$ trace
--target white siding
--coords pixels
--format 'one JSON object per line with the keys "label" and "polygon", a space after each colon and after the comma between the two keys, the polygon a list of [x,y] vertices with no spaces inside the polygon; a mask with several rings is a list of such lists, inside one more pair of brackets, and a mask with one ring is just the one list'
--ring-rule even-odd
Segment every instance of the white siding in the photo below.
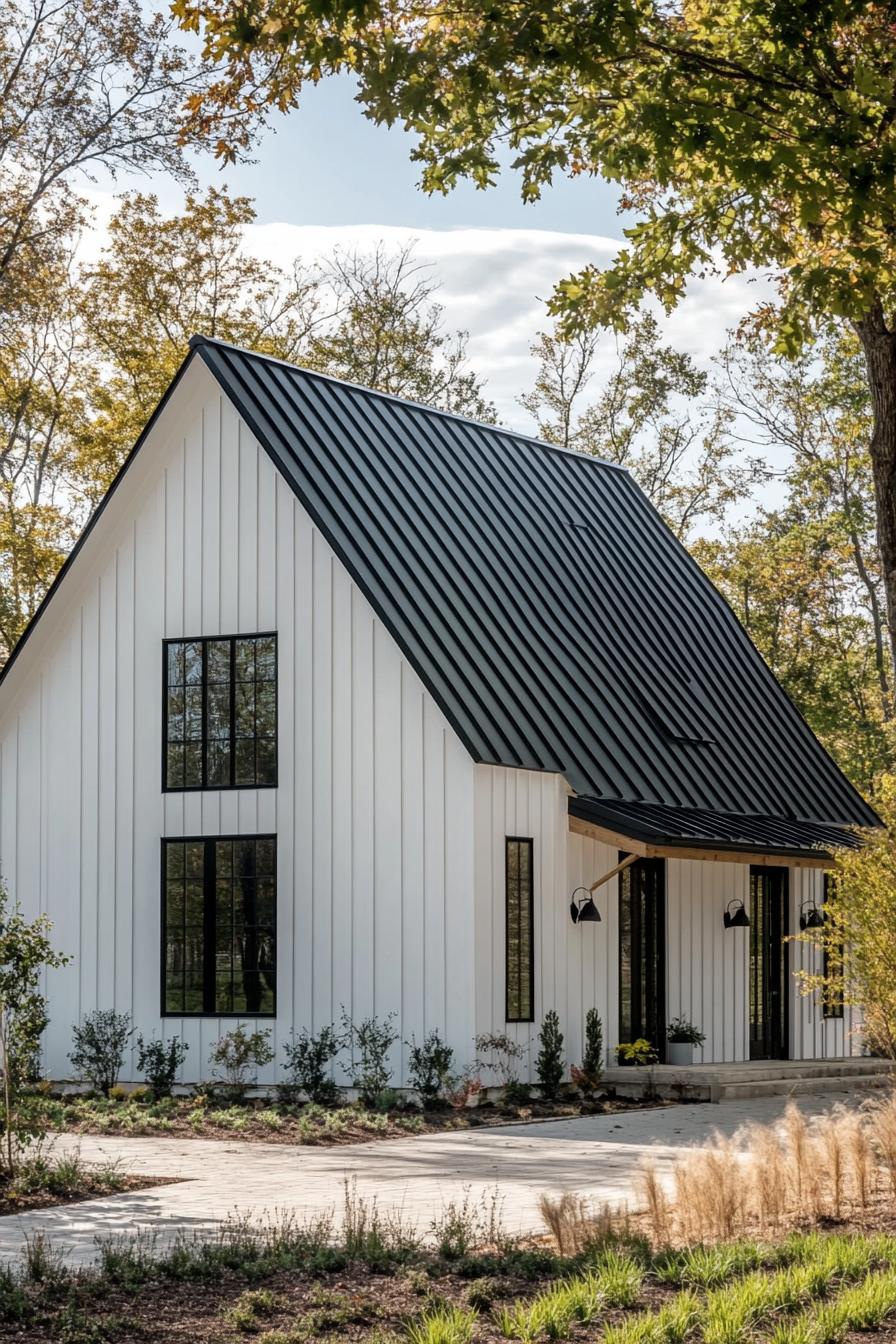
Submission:
{"label": "white siding", "polygon": [[[587,887],[618,864],[618,847],[568,831],[566,787],[561,777],[478,765],[476,772],[476,1032],[506,1032],[526,1047],[526,1066],[532,1079],[539,1027],[546,1011],[554,1007],[560,1016],[568,1064],[581,1061],[585,1013],[594,1006],[601,1015],[608,1062],[618,1041],[618,877],[613,877],[594,893],[602,922],[573,925],[569,913],[571,893],[579,886]],[[694,1056],[697,1063],[731,1063],[749,1060],[749,930],[723,928],[723,914],[730,900],[741,899],[749,909],[749,863],[666,860],[666,1022],[682,1014],[706,1034],[706,1044]],[[505,838],[528,835],[534,840],[535,902],[535,1021],[531,1024],[505,1023]],[[793,977],[790,982],[790,1053],[793,1058],[837,1057],[856,1051],[860,1045],[852,1028],[859,1018],[847,1009],[845,1020],[824,1021],[815,997],[803,998]],[[789,927],[798,930],[799,904],[811,890],[821,900],[822,874],[816,870],[791,869]],[[812,953],[803,944],[788,944],[792,970]]]}
{"label": "white siding", "polygon": [[[190,1047],[186,1076],[202,1076],[220,1019],[160,1019],[160,837],[276,831],[278,839],[278,1015],[273,1027],[278,1043],[295,1027],[319,1027],[345,1010],[354,1017],[394,1012],[402,1040],[437,1027],[465,1058],[473,1032],[473,764],[416,675],[282,478],[205,371],[196,365],[178,389],[9,677],[0,696],[0,871],[27,912],[49,911],[58,947],[75,955],[71,967],[52,976],[47,1067],[65,1077],[72,1022],[98,1006],[130,1012],[141,1032],[182,1032]],[[278,631],[279,683],[279,788],[179,794],[161,792],[162,638]]]}

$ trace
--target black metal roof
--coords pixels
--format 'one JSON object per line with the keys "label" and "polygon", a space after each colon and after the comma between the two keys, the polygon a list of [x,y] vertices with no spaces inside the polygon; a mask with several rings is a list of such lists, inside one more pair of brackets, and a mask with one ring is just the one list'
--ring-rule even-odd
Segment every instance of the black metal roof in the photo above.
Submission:
{"label": "black metal roof", "polygon": [[775,680],[726,604],[626,471],[596,459],[352,385],[219,343],[199,340],[197,350],[368,597],[477,761],[563,772],[577,794],[715,811],[862,825],[876,825],[876,816],[828,756]]}
{"label": "black metal roof", "polygon": [[[828,756],[767,668],[729,608],[624,469],[532,439],[356,386],[198,336],[189,358],[202,358],[373,605],[476,761],[564,773],[576,794],[675,809],[865,826],[879,824],[875,814]],[[74,557],[76,548],[3,671],[8,671]]]}
{"label": "black metal roof", "polygon": [[774,853],[797,858],[829,858],[836,848],[857,848],[860,843],[859,833],[829,824],[757,815],[748,816],[691,808],[673,808],[652,804],[574,797],[569,800],[568,808],[571,815],[628,838],[665,848],[711,848],[718,851]]}

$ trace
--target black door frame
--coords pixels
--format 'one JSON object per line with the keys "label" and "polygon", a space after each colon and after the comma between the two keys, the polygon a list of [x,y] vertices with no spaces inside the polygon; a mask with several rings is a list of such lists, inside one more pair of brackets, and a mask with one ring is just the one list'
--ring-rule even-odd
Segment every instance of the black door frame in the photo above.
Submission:
{"label": "black door frame", "polygon": [[789,946],[786,940],[789,930],[789,871],[786,867],[750,866],[749,1015],[749,1059],[764,1060],[780,1060],[789,1058],[790,998]]}
{"label": "black door frame", "polygon": [[[666,1053],[666,863],[664,859],[640,858],[619,874],[618,1003],[619,1040],[628,1043],[642,1037],[651,1041],[662,1063]],[[627,1020],[624,1004],[623,981],[623,929],[627,923],[630,929],[630,1006]],[[623,921],[623,909],[627,900],[629,907],[629,920]],[[652,911],[647,921],[643,917],[645,908],[652,905]],[[620,852],[620,861],[629,856]]]}

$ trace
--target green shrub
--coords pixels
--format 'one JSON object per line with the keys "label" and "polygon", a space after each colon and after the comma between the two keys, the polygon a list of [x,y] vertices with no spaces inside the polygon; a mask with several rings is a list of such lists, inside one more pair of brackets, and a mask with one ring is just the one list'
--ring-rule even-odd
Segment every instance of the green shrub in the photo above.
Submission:
{"label": "green shrub", "polygon": [[396,1015],[392,1012],[382,1019],[372,1016],[355,1025],[343,1010],[342,1023],[345,1039],[352,1049],[353,1059],[351,1069],[347,1071],[363,1105],[371,1109],[375,1107],[377,1096],[387,1088],[392,1076],[392,1070],[388,1062],[389,1053],[399,1036],[392,1026]]}
{"label": "green shrub", "polygon": [[417,1045],[414,1036],[408,1043],[409,1057],[408,1079],[411,1086],[418,1094],[424,1107],[433,1106],[453,1084],[452,1069],[455,1051],[442,1040],[437,1030],[433,1030],[425,1036],[421,1045]]}
{"label": "green shrub", "polygon": [[85,1017],[80,1025],[73,1028],[74,1047],[68,1056],[79,1078],[87,1082],[100,1094],[108,1096],[118,1080],[123,1063],[125,1050],[133,1034],[130,1015],[118,1013],[114,1010],[98,1010]]}
{"label": "green shrub", "polygon": [[303,1093],[308,1100],[321,1105],[333,1105],[339,1097],[339,1088],[330,1074],[329,1066],[346,1044],[345,1036],[337,1031],[334,1025],[330,1024],[314,1034],[304,1029],[284,1046],[286,1061],[283,1066],[290,1076],[288,1082],[280,1088],[282,1100],[293,1101],[298,1093]]}
{"label": "green shrub", "polygon": [[527,1105],[531,1098],[531,1086],[514,1078],[503,1087],[502,1102],[509,1107],[518,1107]]}
{"label": "green shrub", "polygon": [[222,1313],[224,1321],[234,1329],[244,1332],[255,1332],[258,1328],[259,1321],[269,1317],[282,1307],[282,1301],[268,1289],[244,1291],[233,1305]]}
{"label": "green shrub", "polygon": [[270,1043],[271,1030],[249,1031],[241,1024],[217,1040],[210,1051],[209,1062],[213,1071],[213,1082],[234,1101],[242,1101],[250,1087],[256,1085],[258,1070],[273,1061],[275,1053]]}
{"label": "green shrub", "polygon": [[582,1067],[587,1076],[596,1084],[602,1078],[604,1062],[602,1021],[596,1009],[591,1007],[586,1014],[585,1031],[585,1044]]}
{"label": "green shrub", "polygon": [[439,1308],[416,1321],[411,1322],[408,1328],[408,1339],[411,1344],[468,1344],[472,1340],[477,1315],[475,1311],[447,1305]]}
{"label": "green shrub", "polygon": [[374,1110],[379,1114],[386,1115],[399,1108],[402,1102],[401,1092],[393,1088],[385,1088],[376,1094],[373,1103]]}
{"label": "green shrub", "polygon": [[557,1012],[551,1008],[545,1015],[539,1035],[540,1049],[536,1061],[536,1073],[543,1096],[551,1101],[557,1098],[565,1071],[563,1048],[564,1037],[561,1031]]}
{"label": "green shrub", "polygon": [[179,1070],[183,1064],[189,1047],[180,1037],[173,1037],[168,1041],[153,1037],[146,1041],[141,1035],[137,1035],[137,1068],[144,1076],[153,1099],[157,1100],[170,1095]]}

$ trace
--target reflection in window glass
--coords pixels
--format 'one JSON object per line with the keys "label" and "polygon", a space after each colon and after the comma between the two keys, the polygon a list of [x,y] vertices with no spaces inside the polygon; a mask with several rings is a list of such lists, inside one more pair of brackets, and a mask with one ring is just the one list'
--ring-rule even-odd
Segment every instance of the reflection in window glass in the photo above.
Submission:
{"label": "reflection in window glass", "polygon": [[169,1014],[204,1014],[273,1015],[275,1011],[276,968],[276,843],[273,837],[247,837],[238,839],[168,840],[164,842],[164,904],[165,954],[163,1012]]}
{"label": "reflection in window glass", "polygon": [[269,786],[277,783],[277,643],[274,635],[169,642],[166,647],[165,670],[165,787],[169,790]]}

